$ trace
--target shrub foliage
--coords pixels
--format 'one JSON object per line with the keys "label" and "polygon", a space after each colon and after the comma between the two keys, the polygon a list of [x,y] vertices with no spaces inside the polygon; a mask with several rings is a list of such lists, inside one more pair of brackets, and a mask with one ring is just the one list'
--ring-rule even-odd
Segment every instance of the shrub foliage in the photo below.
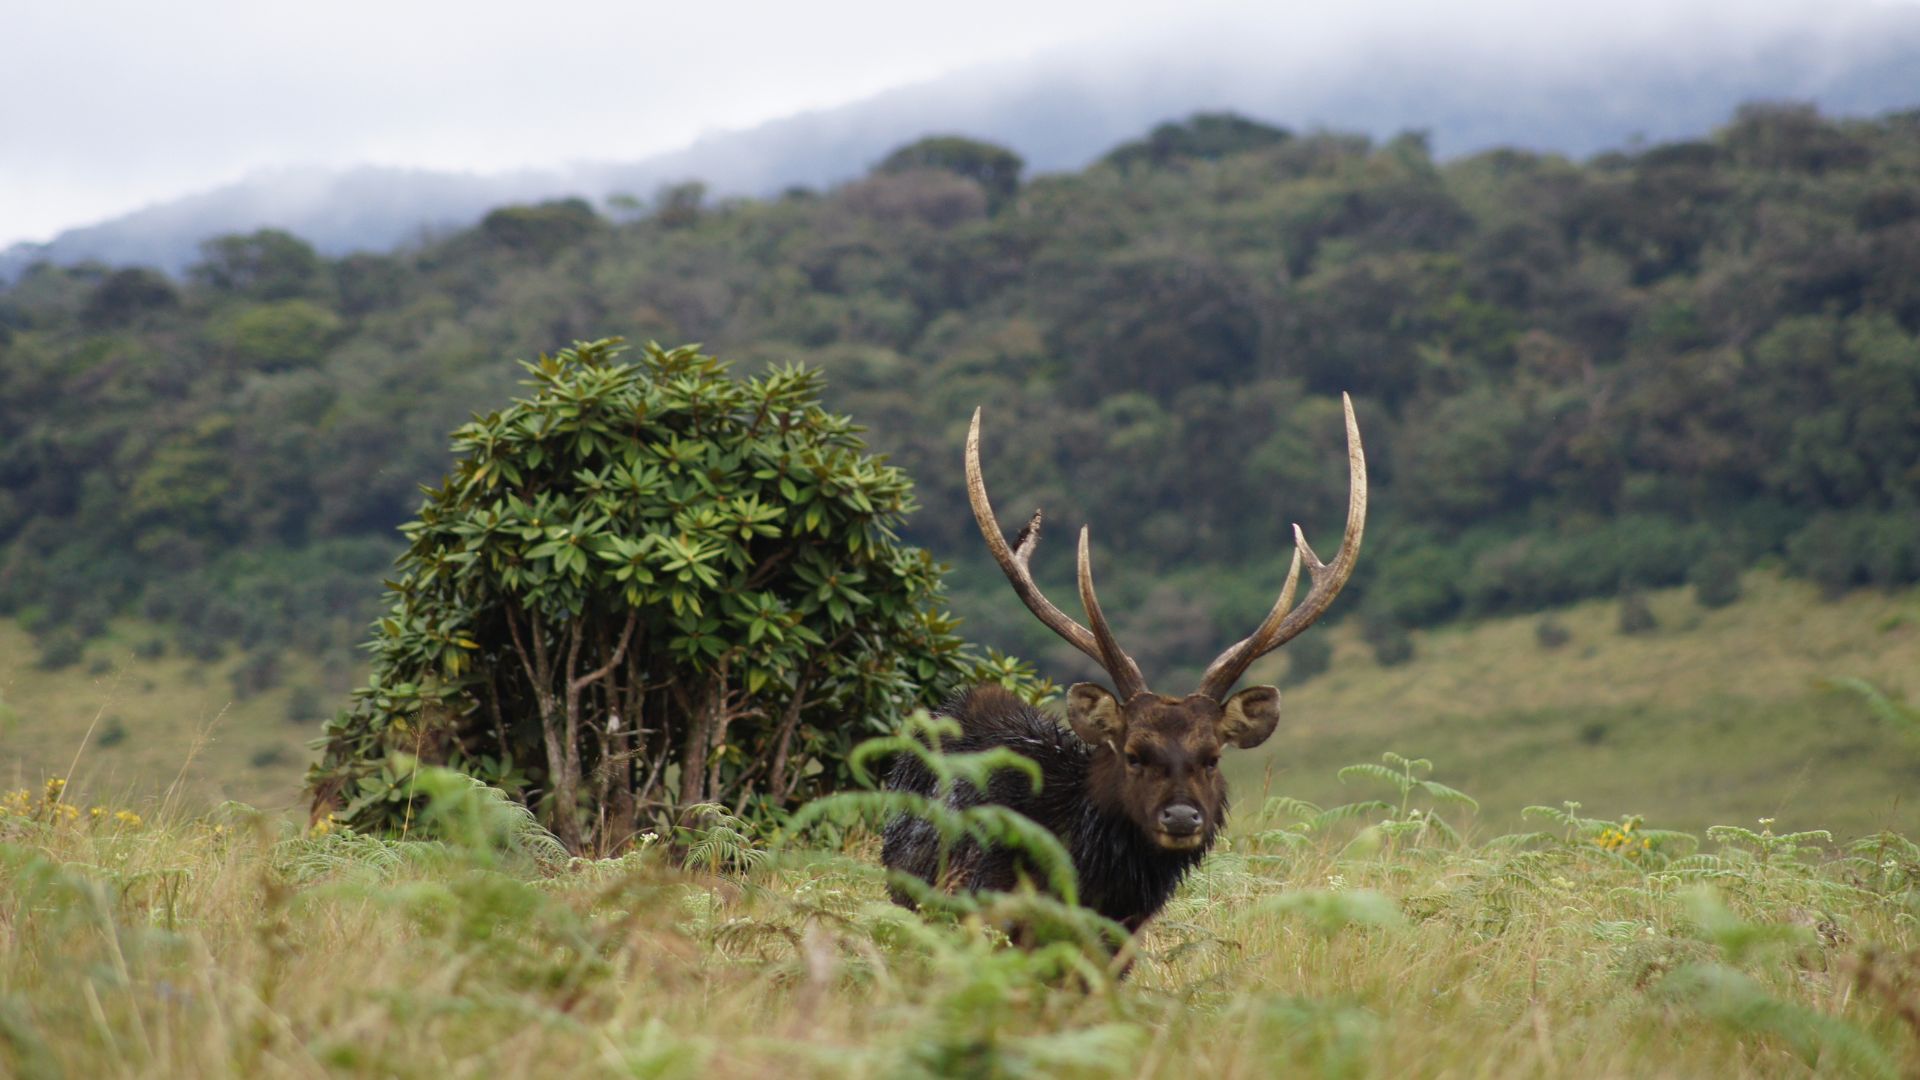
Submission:
{"label": "shrub foliage", "polygon": [[616,846],[646,825],[703,802],[764,815],[840,782],[850,746],[972,677],[1023,678],[1017,663],[968,651],[941,605],[940,568],[925,551],[900,543],[893,529],[913,507],[910,481],[867,452],[852,420],[821,409],[817,373],[791,366],[741,381],[698,349],[647,347],[627,363],[616,339],[584,343],[527,365],[533,394],[455,431],[456,466],[402,530],[410,544],[387,587],[392,607],[376,625],[371,680],[326,728],[323,757],[309,776],[318,814],[333,810],[360,827],[396,826],[414,815],[415,762],[452,765],[534,804],[569,848]]}

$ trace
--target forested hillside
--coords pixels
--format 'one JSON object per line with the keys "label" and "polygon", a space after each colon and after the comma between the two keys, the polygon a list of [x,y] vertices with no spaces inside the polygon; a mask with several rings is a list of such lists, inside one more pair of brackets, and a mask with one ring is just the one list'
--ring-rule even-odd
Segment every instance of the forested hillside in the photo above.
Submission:
{"label": "forested hillside", "polygon": [[37,268],[0,295],[0,606],[35,632],[46,665],[68,663],[116,612],[139,612],[177,627],[177,644],[196,654],[297,644],[339,651],[360,637],[403,521],[446,466],[449,429],[517,392],[514,359],[600,335],[699,343],[742,368],[799,360],[826,369],[829,406],[854,415],[919,485],[909,539],[961,564],[955,590],[971,636],[1074,668],[1022,613],[984,557],[961,490],[960,446],[969,413],[983,405],[986,475],[1007,520],[1044,504],[1056,534],[1041,556],[1044,580],[1068,580],[1068,528],[1090,520],[1119,633],[1150,674],[1201,661],[1253,625],[1279,586],[1293,520],[1331,545],[1346,497],[1337,393],[1353,391],[1374,472],[1374,512],[1350,603],[1386,659],[1414,626],[1692,580],[1709,603],[1730,599],[1742,567],[1767,558],[1832,590],[1920,578],[1920,112],[1836,123],[1797,106],[1747,107],[1709,140],[1611,152],[1584,163],[1508,149],[1437,165],[1422,139],[1294,133],[1219,115],[1161,127],[1082,172],[1025,182],[1011,153],[960,139],[931,139],[901,150],[860,182],[768,200],[712,203],[688,185],[612,221],[577,200],[496,210],[477,228],[402,254],[323,259],[295,237],[270,232],[215,240],[184,282],[141,268]]}

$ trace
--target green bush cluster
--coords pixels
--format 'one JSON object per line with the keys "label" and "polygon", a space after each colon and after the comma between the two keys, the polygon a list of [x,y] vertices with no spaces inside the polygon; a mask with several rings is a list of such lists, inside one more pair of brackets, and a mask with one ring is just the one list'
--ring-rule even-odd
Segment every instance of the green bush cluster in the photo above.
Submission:
{"label": "green bush cluster", "polygon": [[1865,508],[1820,514],[1787,540],[1787,557],[1792,568],[1834,594],[1861,585],[1891,586],[1915,580],[1920,574],[1920,507],[1882,512]]}
{"label": "green bush cluster", "polygon": [[[763,821],[845,781],[854,742],[893,727],[914,707],[935,705],[964,682],[993,678],[1028,686],[1020,664],[966,648],[944,608],[938,563],[895,533],[914,505],[906,475],[867,452],[852,422],[821,407],[819,373],[786,366],[744,380],[695,348],[644,347],[627,360],[617,339],[582,343],[525,365],[531,393],[454,431],[455,465],[403,530],[409,545],[387,585],[389,613],[375,623],[371,680],[325,729],[322,759],[308,776],[317,807],[362,828],[396,828],[414,816],[415,768],[395,766],[396,757],[471,772],[535,806],[570,849],[614,849],[694,806],[716,802]],[[249,662],[235,682],[257,680]]]}

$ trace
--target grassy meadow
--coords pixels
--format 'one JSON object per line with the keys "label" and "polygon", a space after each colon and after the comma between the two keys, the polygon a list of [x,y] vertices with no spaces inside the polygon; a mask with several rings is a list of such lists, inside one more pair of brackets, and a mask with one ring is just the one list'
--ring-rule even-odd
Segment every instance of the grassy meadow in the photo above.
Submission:
{"label": "grassy meadow", "polygon": [[[1920,836],[1920,729],[1879,721],[1858,698],[1827,685],[1834,678],[1864,678],[1897,702],[1920,703],[1920,590],[1857,591],[1833,601],[1805,582],[1751,572],[1739,603],[1709,611],[1684,588],[1646,594],[1658,626],[1644,633],[1621,634],[1616,601],[1592,601],[1539,616],[1504,618],[1416,633],[1416,658],[1384,669],[1350,628],[1340,627],[1330,671],[1283,693],[1283,720],[1273,739],[1255,755],[1227,756],[1236,791],[1263,790],[1321,801],[1343,801],[1337,767],[1394,750],[1433,759],[1440,778],[1477,795],[1486,829],[1517,829],[1522,807],[1573,799],[1603,817],[1633,812],[1665,826],[1689,829],[1769,817],[1795,829],[1825,828],[1850,837],[1887,829]],[[1285,669],[1284,650],[1255,667],[1249,680],[1277,680]],[[1566,642],[1549,648],[1537,636],[1543,618],[1564,631]]]}
{"label": "grassy meadow", "polygon": [[[854,827],[751,842],[724,826],[660,837],[618,860],[572,860],[522,812],[459,783],[437,800],[431,838],[380,839],[304,822],[296,786],[312,724],[296,697],[338,675],[289,657],[279,686],[238,699],[226,665],[139,655],[140,626],[119,627],[74,669],[39,671],[22,632],[0,623],[0,1073],[0,1076],[1159,1076],[1911,1076],[1920,1071],[1920,847],[1893,834],[1920,835],[1920,736],[1821,680],[1860,676],[1903,703],[1920,697],[1920,595],[1863,591],[1829,602],[1804,585],[1754,573],[1739,604],[1707,611],[1681,589],[1649,596],[1658,627],[1623,636],[1612,602],[1554,611],[1547,644],[1534,617],[1493,620],[1418,635],[1414,660],[1383,669],[1350,627],[1338,627],[1331,670],[1288,691],[1281,732],[1233,766],[1237,810],[1232,834],[1128,953],[1124,978],[1085,925],[1029,897],[949,919],[916,917],[888,904],[872,836]],[[1031,952],[1003,946],[1008,922],[1051,928],[1052,943]],[[1391,750],[1432,758],[1435,766],[1339,770]]]}
{"label": "grassy meadow", "polygon": [[0,788],[37,787],[47,776],[70,776],[76,792],[145,806],[170,794],[186,807],[205,808],[230,799],[274,810],[293,806],[311,753],[305,744],[319,733],[320,722],[344,701],[354,676],[291,653],[282,658],[280,684],[249,695],[237,692],[233,675],[245,658],[235,650],[218,662],[202,662],[170,648],[152,656],[153,628],[131,620],[117,621],[103,638],[89,643],[84,658],[74,666],[52,671],[39,668],[32,637],[11,620],[0,620]]}
{"label": "grassy meadow", "polygon": [[[385,840],[295,825],[240,808],[146,822],[67,811],[46,791],[12,797],[0,815],[0,1074],[12,1076],[413,1077],[576,1075],[644,1077],[1355,1076],[1908,1076],[1920,1063],[1920,847],[1888,836],[1837,849],[1821,838],[1733,828],[1702,839],[1591,820],[1542,818],[1535,834],[1464,843],[1421,807],[1355,831],[1362,818],[1314,828],[1255,813],[1133,947],[1125,978],[1057,912],[1018,897],[957,920],[924,919],[886,904],[870,838],[816,838],[769,852],[724,828],[661,839],[615,861],[568,860],[520,811],[457,784],[435,800],[445,841]],[[998,928],[1011,916],[1053,932],[1032,952],[1007,947]]]}
{"label": "grassy meadow", "polygon": [[[1469,825],[1503,831],[1517,828],[1526,805],[1580,800],[1591,814],[1637,813],[1664,826],[1691,829],[1770,816],[1795,828],[1827,828],[1848,837],[1886,829],[1920,836],[1920,733],[1879,722],[1856,697],[1831,689],[1823,679],[1865,678],[1897,701],[1920,702],[1920,590],[1861,590],[1830,600],[1808,583],[1753,572],[1734,606],[1703,610],[1684,587],[1646,594],[1659,626],[1634,636],[1619,633],[1616,602],[1593,601],[1539,616],[1503,617],[1417,632],[1413,660],[1382,668],[1352,625],[1329,630],[1336,651],[1329,672],[1284,690],[1283,723],[1258,752],[1229,754],[1226,768],[1243,803],[1271,793],[1339,803],[1347,794],[1335,770],[1390,749],[1435,760],[1441,779],[1474,792],[1484,809]],[[234,800],[269,809],[293,808],[317,728],[358,678],[333,658],[284,655],[277,685],[244,696],[234,689],[239,653],[208,665],[175,652],[142,656],[152,628],[121,621],[73,667],[49,672],[35,667],[32,638],[10,621],[0,619],[0,788],[34,787],[49,775],[69,778],[77,792],[146,806],[169,792],[186,809]],[[1256,665],[1248,681],[1281,681],[1288,660],[1284,649]],[[1543,618],[1565,630],[1566,643],[1547,648],[1536,637]]]}

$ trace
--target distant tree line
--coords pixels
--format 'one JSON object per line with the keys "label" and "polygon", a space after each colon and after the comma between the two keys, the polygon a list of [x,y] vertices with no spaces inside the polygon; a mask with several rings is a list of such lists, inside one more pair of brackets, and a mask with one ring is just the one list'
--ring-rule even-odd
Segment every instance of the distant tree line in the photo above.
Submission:
{"label": "distant tree line", "polygon": [[[958,466],[966,417],[981,404],[996,496],[1013,516],[1040,504],[1060,526],[1092,521],[1120,634],[1151,672],[1196,664],[1260,614],[1283,573],[1291,522],[1337,537],[1344,494],[1337,392],[1354,392],[1376,480],[1368,547],[1350,606],[1395,656],[1408,628],[1696,579],[1720,583],[1762,559],[1835,589],[1920,581],[1920,111],[1838,122],[1799,105],[1753,105],[1708,139],[1609,153],[1584,163],[1508,149],[1436,163],[1422,138],[1297,133],[1219,114],[1162,126],[1077,174],[1026,178],[1008,150],[947,135],[902,148],[854,183],[762,201],[709,201],[697,184],[668,189],[632,220],[611,221],[580,200],[499,209],[476,227],[403,252],[322,259],[297,238],[271,231],[214,240],[184,282],[139,268],[39,266],[0,295],[0,608],[65,648],[129,610],[167,621],[182,647],[211,655],[231,642],[335,648],[359,637],[422,484],[446,472],[450,429],[512,395],[520,372],[505,360],[600,336],[699,342],[745,371],[800,360],[828,374],[828,405],[868,425],[867,441],[915,479],[922,504],[904,536],[960,566],[953,591],[973,637],[1041,658],[1047,674],[1073,675],[1078,662],[1041,639],[979,552]],[[1042,578],[1068,579],[1071,544],[1042,549]]]}

